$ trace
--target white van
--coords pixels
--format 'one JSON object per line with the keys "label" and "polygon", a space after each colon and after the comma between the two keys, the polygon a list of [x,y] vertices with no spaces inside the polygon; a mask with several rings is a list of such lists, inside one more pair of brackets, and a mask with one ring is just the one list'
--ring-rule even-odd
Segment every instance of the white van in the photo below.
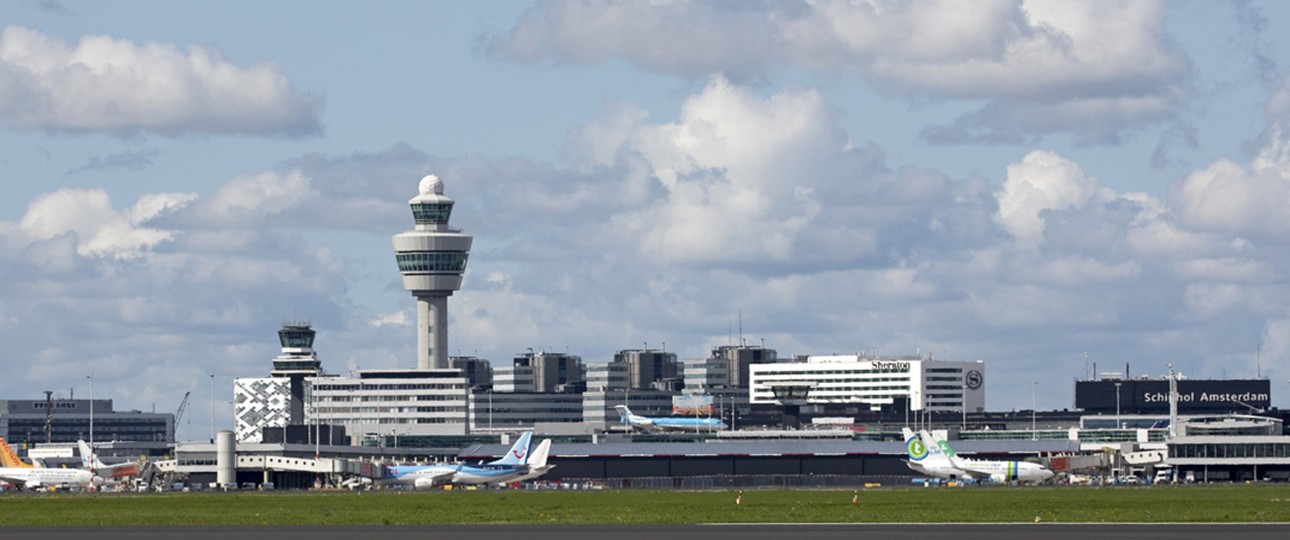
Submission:
{"label": "white van", "polygon": [[1173,469],[1161,469],[1157,470],[1154,478],[1153,483],[1157,484],[1168,483],[1173,480]]}

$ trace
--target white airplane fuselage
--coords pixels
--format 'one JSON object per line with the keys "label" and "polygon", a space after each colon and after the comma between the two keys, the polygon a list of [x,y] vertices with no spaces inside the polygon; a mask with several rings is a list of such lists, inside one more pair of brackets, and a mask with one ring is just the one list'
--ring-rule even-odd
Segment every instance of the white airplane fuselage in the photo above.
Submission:
{"label": "white airplane fuselage", "polygon": [[58,486],[86,487],[92,485],[94,481],[94,476],[90,471],[78,469],[50,468],[0,468],[0,480],[21,485],[27,488]]}

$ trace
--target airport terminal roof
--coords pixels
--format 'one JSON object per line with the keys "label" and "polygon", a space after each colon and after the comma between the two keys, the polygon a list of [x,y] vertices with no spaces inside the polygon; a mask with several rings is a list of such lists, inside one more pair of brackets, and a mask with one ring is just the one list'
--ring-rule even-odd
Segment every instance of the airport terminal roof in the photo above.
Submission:
{"label": "airport terminal roof", "polygon": [[[551,456],[558,458],[601,457],[627,458],[636,457],[754,457],[876,455],[881,454],[892,455],[905,454],[905,443],[896,441],[775,441],[705,442],[618,442],[598,444],[584,443],[560,443],[551,445]],[[1079,452],[1078,441],[1062,440],[961,440],[950,442],[958,454],[1018,454],[1035,455],[1041,453]],[[497,444],[473,445],[462,450],[458,457],[464,460],[486,459],[501,456],[509,449],[509,445]],[[536,442],[543,437],[534,436]]]}

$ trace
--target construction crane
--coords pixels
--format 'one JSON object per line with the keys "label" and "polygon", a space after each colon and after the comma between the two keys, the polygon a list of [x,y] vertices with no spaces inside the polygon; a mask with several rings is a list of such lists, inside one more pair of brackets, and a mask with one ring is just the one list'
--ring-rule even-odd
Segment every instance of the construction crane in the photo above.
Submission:
{"label": "construction crane", "polygon": [[191,391],[186,391],[176,412],[174,422],[177,428],[183,416],[185,411],[188,404]]}

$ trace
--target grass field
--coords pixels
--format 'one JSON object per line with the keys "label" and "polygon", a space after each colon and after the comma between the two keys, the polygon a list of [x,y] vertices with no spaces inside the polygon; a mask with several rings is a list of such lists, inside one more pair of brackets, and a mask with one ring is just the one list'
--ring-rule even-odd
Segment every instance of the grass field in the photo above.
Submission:
{"label": "grass field", "polygon": [[852,503],[854,491],[778,490],[746,490],[737,506],[735,491],[678,492],[674,491],[597,491],[332,492],[0,495],[0,525],[262,525],[301,524],[470,524],[475,523],[558,524],[611,524],[920,522],[1032,522],[1037,516],[1045,522],[1290,522],[1290,485],[1233,485],[1215,486],[1080,488],[1035,487],[1015,488],[911,488],[860,490],[857,504]]}

